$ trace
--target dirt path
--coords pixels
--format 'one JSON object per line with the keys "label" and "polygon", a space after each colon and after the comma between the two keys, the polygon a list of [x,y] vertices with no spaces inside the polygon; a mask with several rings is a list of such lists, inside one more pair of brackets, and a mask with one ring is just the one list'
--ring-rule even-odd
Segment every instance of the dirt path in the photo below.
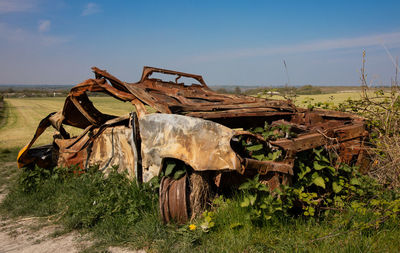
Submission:
{"label": "dirt path", "polygon": [[[23,218],[14,220],[3,217],[0,217],[0,253],[19,253],[23,252],[30,253],[47,253],[45,252],[70,253],[79,252],[93,245],[93,241],[89,240],[88,235],[82,235],[76,231],[65,233],[63,231],[63,227],[47,221],[46,219],[33,217]],[[133,251],[128,249],[117,247],[109,247],[106,252],[115,253],[145,253],[145,250]],[[5,194],[0,194],[0,201],[4,198]]]}
{"label": "dirt path", "polygon": [[62,231],[62,227],[44,222],[37,218],[24,218],[26,219],[12,220],[3,220],[0,224],[0,252],[62,252],[78,252],[90,246],[92,244],[76,232],[72,232],[58,236],[59,231]]}
{"label": "dirt path", "polygon": [[[92,245],[92,243],[76,232],[62,233],[63,229],[61,226],[52,224],[45,219],[32,217],[16,219],[16,220],[0,216],[0,253],[7,252],[78,252]],[[0,185],[0,203],[3,201],[7,194],[6,184]],[[3,169],[11,166],[15,166],[15,162],[8,162],[2,164]],[[6,179],[10,179],[10,175],[4,179]]]}
{"label": "dirt path", "polygon": [[[79,252],[86,249],[94,243],[90,240],[89,240],[87,235],[82,235],[75,231],[67,233],[63,233],[63,226],[55,225],[39,218],[26,218],[15,220],[9,220],[1,218],[0,225],[0,253],[47,253],[45,252],[70,253]],[[145,253],[145,250],[133,251],[128,249],[117,247],[109,247],[106,252],[115,253]]]}
{"label": "dirt path", "polygon": [[[65,253],[74,252],[79,252],[93,245],[93,241],[89,239],[89,235],[82,235],[76,231],[66,233],[61,225],[57,225],[45,218],[31,217],[27,217],[15,219],[11,219],[0,215],[0,253],[11,252],[30,252],[28,253],[57,252]],[[7,180],[11,179],[13,173],[15,173],[15,169],[11,169],[16,167],[15,162],[5,162],[0,165],[0,175],[3,180],[0,186],[0,203],[3,201],[7,194]],[[132,251],[127,249],[116,247],[109,247],[106,251],[116,253],[143,252],[145,251]]]}

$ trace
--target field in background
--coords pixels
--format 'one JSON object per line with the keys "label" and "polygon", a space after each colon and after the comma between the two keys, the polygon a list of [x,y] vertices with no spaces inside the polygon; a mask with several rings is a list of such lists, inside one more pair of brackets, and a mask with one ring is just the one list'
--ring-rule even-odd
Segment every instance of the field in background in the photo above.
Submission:
{"label": "field in background", "polygon": [[[53,98],[13,98],[5,99],[6,104],[7,102],[6,115],[7,119],[5,125],[0,130],[0,148],[22,147],[31,140],[40,121],[50,113],[60,111],[64,105],[65,98],[55,97]],[[122,115],[131,112],[134,108],[131,104],[122,102],[110,97],[93,97],[91,99],[93,103],[101,112],[114,115]],[[34,145],[42,145],[51,143],[53,134],[56,132],[50,127],[38,140]],[[70,127],[66,127],[67,130],[73,134],[77,134],[82,130]]]}
{"label": "field in background", "polygon": [[[344,102],[350,98],[353,99],[357,99],[361,98],[361,93],[359,92],[343,92],[339,93],[324,94],[312,95],[298,95],[295,99],[295,101],[296,105],[300,106],[304,105],[304,102],[309,100],[312,99],[312,102],[331,102],[337,105]],[[281,96],[276,95],[270,96],[269,97],[268,95],[263,97],[274,99],[283,99],[283,97]]]}
{"label": "field in background", "polygon": [[[21,147],[28,143],[32,137],[41,119],[50,113],[60,111],[63,106],[65,98],[57,97],[50,97],[46,98],[11,98],[5,99],[7,104],[6,121],[5,125],[0,130],[0,148],[4,148]],[[101,112],[114,115],[124,115],[135,109],[131,104],[122,102],[110,97],[91,97],[93,103]],[[343,102],[349,98],[355,99],[361,97],[359,92],[323,94],[313,95],[301,95],[297,97],[295,101],[298,106],[307,106],[302,102],[311,99],[315,102],[332,102],[336,104]],[[34,145],[42,145],[51,143],[54,130],[50,127],[38,140]],[[70,127],[65,128],[72,134],[77,134],[82,130]],[[282,96],[266,96],[267,98],[278,99],[282,99]]]}

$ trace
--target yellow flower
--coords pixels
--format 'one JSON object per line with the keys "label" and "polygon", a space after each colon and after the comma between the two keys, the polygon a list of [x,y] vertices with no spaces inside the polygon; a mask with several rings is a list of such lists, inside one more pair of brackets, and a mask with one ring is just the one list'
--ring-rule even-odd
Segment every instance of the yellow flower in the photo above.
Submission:
{"label": "yellow flower", "polygon": [[190,224],[189,227],[189,229],[193,231],[194,230],[196,229],[196,225],[194,224]]}

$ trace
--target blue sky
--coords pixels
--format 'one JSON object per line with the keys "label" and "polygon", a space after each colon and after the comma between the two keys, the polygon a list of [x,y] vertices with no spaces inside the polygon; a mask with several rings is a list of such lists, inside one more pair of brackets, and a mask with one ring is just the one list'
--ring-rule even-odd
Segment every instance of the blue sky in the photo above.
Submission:
{"label": "blue sky", "polygon": [[89,67],[94,66],[107,70],[124,81],[134,82],[138,80],[144,65],[166,68],[203,75],[209,85],[284,85],[287,81],[283,60],[287,63],[290,85],[324,85],[359,84],[362,50],[366,50],[368,80],[377,85],[389,83],[395,72],[394,59],[400,55],[400,1],[255,1],[125,1],[10,0],[0,0],[0,84],[75,84],[92,77]]}

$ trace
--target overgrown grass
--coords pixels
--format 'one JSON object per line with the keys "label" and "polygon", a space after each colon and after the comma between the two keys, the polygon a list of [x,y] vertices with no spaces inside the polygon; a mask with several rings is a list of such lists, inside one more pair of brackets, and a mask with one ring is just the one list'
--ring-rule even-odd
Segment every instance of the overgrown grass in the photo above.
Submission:
{"label": "overgrown grass", "polygon": [[[134,182],[127,180],[125,176],[114,172],[106,179],[100,172],[91,172],[80,175],[69,170],[57,168],[53,173],[44,175],[35,187],[28,189],[17,180],[12,186],[8,195],[0,206],[0,212],[11,217],[28,216],[45,217],[50,220],[63,224],[67,230],[78,230],[84,233],[90,232],[95,243],[89,251],[99,251],[111,245],[121,245],[153,252],[192,252],[193,250],[201,252],[258,252],[317,251],[321,252],[332,251],[342,252],[365,251],[369,252],[383,251],[392,252],[400,249],[400,230],[399,223],[393,220],[387,220],[371,227],[360,227],[356,225],[374,222],[371,209],[362,214],[348,207],[345,212],[332,210],[317,218],[275,216],[271,220],[255,223],[249,216],[248,210],[240,206],[246,194],[238,191],[231,199],[216,198],[210,210],[191,224],[180,226],[172,224],[166,225],[161,221],[158,206],[158,193],[146,183],[140,187]],[[20,174],[19,180],[25,175]]]}
{"label": "overgrown grass", "polygon": [[6,186],[15,181],[15,176],[17,172],[15,160],[17,155],[18,149],[14,148],[10,149],[1,149],[0,147],[0,162],[1,166],[0,173],[0,193],[2,193],[6,190]]}
{"label": "overgrown grass", "polygon": [[0,97],[0,129],[5,126],[7,116],[6,113],[7,113],[6,109],[7,105],[5,101],[4,101],[2,97]]}

